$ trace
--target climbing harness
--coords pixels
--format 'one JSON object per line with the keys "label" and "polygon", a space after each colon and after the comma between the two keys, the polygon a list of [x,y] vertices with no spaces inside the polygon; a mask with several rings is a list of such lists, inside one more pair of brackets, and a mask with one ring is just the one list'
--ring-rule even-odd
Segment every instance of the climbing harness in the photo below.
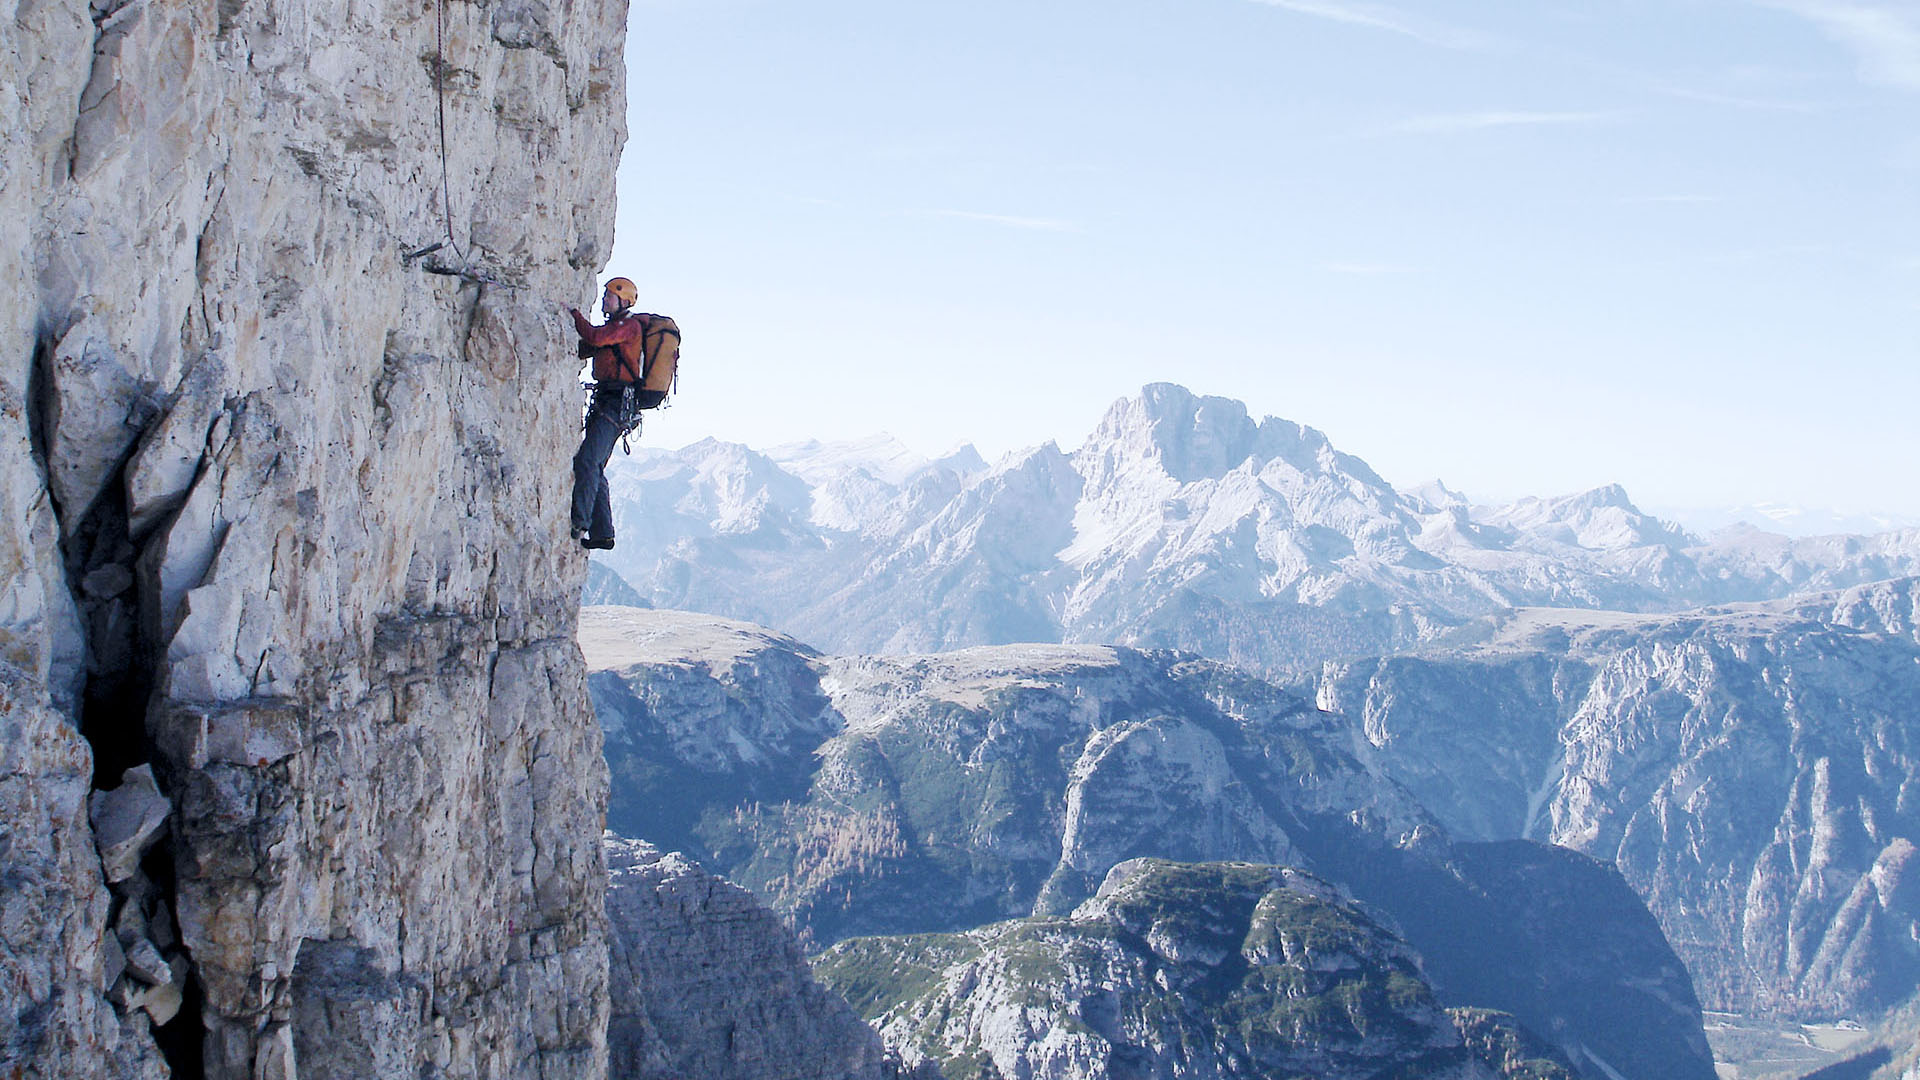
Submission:
{"label": "climbing harness", "polygon": [[[644,410],[639,406],[638,395],[641,387],[635,383],[622,384],[610,411],[602,398],[603,384],[591,381],[582,381],[586,399],[583,411],[582,430],[586,430],[596,409],[618,428],[622,452],[631,456],[630,437],[642,428]],[[609,387],[605,392],[607,398],[613,398],[614,394]]]}

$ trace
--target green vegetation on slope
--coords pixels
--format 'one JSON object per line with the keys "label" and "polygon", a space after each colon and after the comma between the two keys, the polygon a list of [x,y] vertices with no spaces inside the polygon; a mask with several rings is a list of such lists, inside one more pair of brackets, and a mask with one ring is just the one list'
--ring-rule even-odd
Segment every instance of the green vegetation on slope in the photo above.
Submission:
{"label": "green vegetation on slope", "polygon": [[949,1076],[991,1078],[1042,1073],[1062,1064],[1101,1061],[1116,1075],[1135,1066],[1142,1074],[1312,1076],[1325,1080],[1421,1075],[1478,1058],[1517,1080],[1572,1080],[1564,1061],[1503,1014],[1479,1010],[1465,1026],[1439,1008],[1411,949],[1333,887],[1298,871],[1240,863],[1189,864],[1139,859],[1116,868],[1097,896],[1067,918],[1033,918],[1004,922],[967,932],[842,941],[816,959],[815,977],[842,994],[912,1059],[932,1060]]}

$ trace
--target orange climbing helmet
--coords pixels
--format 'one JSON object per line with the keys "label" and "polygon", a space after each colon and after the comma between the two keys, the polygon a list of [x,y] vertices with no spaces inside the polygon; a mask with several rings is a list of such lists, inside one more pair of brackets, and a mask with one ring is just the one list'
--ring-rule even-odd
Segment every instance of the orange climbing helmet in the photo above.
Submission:
{"label": "orange climbing helmet", "polygon": [[606,282],[604,289],[619,299],[623,308],[630,308],[637,301],[638,293],[637,288],[631,280],[624,277],[615,277]]}

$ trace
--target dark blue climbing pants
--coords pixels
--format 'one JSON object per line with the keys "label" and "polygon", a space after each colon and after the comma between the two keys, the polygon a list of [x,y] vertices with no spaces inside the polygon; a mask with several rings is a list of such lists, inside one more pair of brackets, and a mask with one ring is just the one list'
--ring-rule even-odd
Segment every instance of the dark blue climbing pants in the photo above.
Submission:
{"label": "dark blue climbing pants", "polygon": [[624,387],[617,383],[600,383],[594,390],[586,417],[582,440],[573,460],[574,483],[570,513],[572,533],[576,538],[583,530],[594,541],[612,540],[614,535],[608,486],[603,472],[615,445],[629,428],[639,409],[656,407],[664,397],[664,392],[635,389],[630,403],[625,398]]}

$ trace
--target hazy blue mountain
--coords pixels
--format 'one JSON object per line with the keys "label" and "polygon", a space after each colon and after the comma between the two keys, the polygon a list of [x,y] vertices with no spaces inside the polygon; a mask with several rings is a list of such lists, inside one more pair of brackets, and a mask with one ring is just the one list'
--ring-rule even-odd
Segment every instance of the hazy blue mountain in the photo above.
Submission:
{"label": "hazy blue mountain", "polygon": [[603,840],[608,867],[607,911],[611,1004],[607,1030],[608,1080],[686,1080],[690,1077],[725,1077],[729,1080],[902,1080],[877,1036],[837,995],[818,986],[789,928],[745,890],[712,875],[681,856],[609,833]]}
{"label": "hazy blue mountain", "polygon": [[1183,649],[1269,673],[1309,669],[1323,659],[1401,651],[1477,617],[1524,604],[1661,613],[1701,604],[1759,600],[1920,572],[1920,529],[1877,536],[1794,539],[1744,529],[1703,540],[1638,509],[1619,487],[1482,508],[1438,484],[1401,492],[1314,429],[1276,418],[1254,420],[1240,403],[1160,383],[1116,404],[1077,451],[1044,444],[987,465],[968,447],[936,461],[919,461],[892,440],[786,446],[764,452],[709,440],[675,452],[646,450],[611,467],[620,546],[602,557],[656,606],[708,611],[776,627],[838,652],[933,651],[1027,641],[1118,643]]}
{"label": "hazy blue mountain", "polygon": [[1920,528],[1920,517],[1911,514],[1858,512],[1775,502],[1762,502],[1745,505],[1708,507],[1682,506],[1653,508],[1656,513],[1699,535],[1708,536],[1728,528],[1752,528],[1793,537],[1814,537],[1846,534],[1867,535]]}

